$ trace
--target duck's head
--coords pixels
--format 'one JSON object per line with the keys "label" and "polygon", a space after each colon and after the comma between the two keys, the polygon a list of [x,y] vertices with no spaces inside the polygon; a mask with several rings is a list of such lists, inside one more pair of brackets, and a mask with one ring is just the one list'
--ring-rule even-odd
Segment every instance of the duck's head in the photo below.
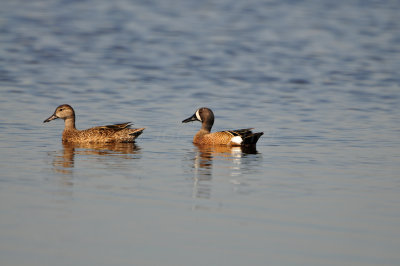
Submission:
{"label": "duck's head", "polygon": [[74,118],[75,116],[74,110],[73,109],[70,105],[66,104],[65,104],[58,106],[52,115],[44,121],[44,123],[49,122],[56,119],[60,118],[65,120],[69,118]]}
{"label": "duck's head", "polygon": [[213,125],[214,121],[214,115],[211,109],[205,107],[201,107],[203,108],[200,108],[190,117],[182,121],[182,123],[186,123],[194,121],[198,121],[202,122],[203,125],[207,125],[211,127]]}

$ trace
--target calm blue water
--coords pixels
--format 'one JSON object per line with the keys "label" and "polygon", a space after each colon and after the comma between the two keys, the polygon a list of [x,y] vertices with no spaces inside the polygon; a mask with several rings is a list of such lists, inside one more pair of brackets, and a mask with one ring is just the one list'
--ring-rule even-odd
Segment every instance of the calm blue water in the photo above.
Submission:
{"label": "calm blue water", "polygon": [[[0,265],[308,265],[400,265],[400,229],[400,1],[233,1],[229,0],[211,1],[62,1],[4,1],[0,5]],[[81,129],[99,125],[129,121],[146,129],[135,144],[78,146],[61,144],[62,121],[42,122],[53,113],[56,105],[70,103],[77,113],[77,127]],[[253,154],[238,149],[201,149],[190,143],[200,123],[181,124],[201,106],[209,106],[217,116],[213,130],[252,127],[265,133]]]}

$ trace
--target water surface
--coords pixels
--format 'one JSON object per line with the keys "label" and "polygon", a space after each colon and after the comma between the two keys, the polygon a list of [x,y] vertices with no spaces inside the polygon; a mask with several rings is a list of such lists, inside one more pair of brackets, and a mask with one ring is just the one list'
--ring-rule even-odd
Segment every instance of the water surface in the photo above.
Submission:
{"label": "water surface", "polygon": [[[400,265],[400,179],[400,26],[398,1],[126,1],[64,1],[58,0],[22,1],[1,1],[0,17],[0,261],[2,265],[361,265]],[[69,103],[76,109],[78,129],[129,121],[146,129],[135,144],[99,145],[67,145],[61,143],[62,121],[42,124],[58,104]],[[212,108],[216,116],[214,130],[252,127],[264,133],[255,150],[197,147],[190,142],[201,124],[181,124],[182,120],[193,114],[201,105]]]}

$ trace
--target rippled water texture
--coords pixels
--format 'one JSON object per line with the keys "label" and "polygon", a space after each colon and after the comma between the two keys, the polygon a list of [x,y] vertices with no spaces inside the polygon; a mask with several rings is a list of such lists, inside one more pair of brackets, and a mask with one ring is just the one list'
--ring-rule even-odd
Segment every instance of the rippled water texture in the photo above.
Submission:
{"label": "rippled water texture", "polygon": [[[400,34],[400,1],[258,1],[128,1],[0,0],[0,265],[325,265],[400,265]],[[53,113],[56,106],[66,103],[75,107],[78,129],[114,123],[133,121],[135,127],[147,127],[135,144],[69,145],[61,143],[62,121],[42,122]],[[234,129],[251,127],[264,132],[255,150],[220,147],[198,147],[190,143],[200,123],[182,124],[182,120],[190,116],[201,106],[211,107],[216,116],[213,130]]]}

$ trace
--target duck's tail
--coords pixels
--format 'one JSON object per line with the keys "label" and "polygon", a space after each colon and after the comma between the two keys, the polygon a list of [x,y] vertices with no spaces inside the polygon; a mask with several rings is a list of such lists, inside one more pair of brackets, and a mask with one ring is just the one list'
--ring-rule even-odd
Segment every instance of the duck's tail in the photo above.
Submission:
{"label": "duck's tail", "polygon": [[128,134],[134,137],[133,139],[137,138],[138,136],[142,134],[145,128],[140,128],[136,129],[131,129],[129,130],[133,131]]}
{"label": "duck's tail", "polygon": [[255,145],[259,139],[264,133],[262,132],[256,132],[258,133],[253,133],[246,135],[243,139],[242,145]]}

